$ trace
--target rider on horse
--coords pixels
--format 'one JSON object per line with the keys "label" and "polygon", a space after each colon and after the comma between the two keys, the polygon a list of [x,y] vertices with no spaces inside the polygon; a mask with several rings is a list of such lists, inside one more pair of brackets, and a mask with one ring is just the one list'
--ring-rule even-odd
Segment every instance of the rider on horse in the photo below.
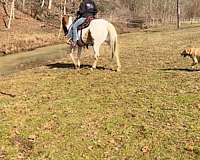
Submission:
{"label": "rider on horse", "polygon": [[97,9],[95,4],[93,0],[82,0],[81,5],[80,3],[79,10],[77,12],[77,18],[72,25],[72,26],[67,36],[68,39],[67,42],[68,43],[72,45],[72,47],[74,47],[79,39],[78,34],[78,27],[84,23],[88,16],[89,17],[95,17],[95,16],[97,13]]}

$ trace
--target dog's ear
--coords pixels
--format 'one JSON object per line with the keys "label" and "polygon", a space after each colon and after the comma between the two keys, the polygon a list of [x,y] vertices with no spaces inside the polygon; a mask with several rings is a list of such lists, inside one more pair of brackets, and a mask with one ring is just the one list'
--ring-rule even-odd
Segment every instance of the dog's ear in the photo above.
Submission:
{"label": "dog's ear", "polygon": [[180,54],[182,56],[186,57],[187,53],[185,48]]}
{"label": "dog's ear", "polygon": [[186,53],[189,53],[190,54],[192,49],[191,48],[187,48],[186,50],[185,48]]}

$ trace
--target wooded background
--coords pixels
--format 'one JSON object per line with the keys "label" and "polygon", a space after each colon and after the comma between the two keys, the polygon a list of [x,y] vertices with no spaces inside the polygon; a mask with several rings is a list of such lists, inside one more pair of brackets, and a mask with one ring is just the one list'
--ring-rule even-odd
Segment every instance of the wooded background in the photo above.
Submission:
{"label": "wooded background", "polygon": [[[177,0],[95,0],[99,11],[98,16],[113,20],[114,21],[121,21],[125,22],[132,19],[137,18],[142,18],[147,23],[151,25],[160,24],[175,23],[177,19]],[[6,27],[10,28],[11,21],[14,17],[15,10],[20,11],[38,20],[43,21],[55,21],[54,25],[59,25],[60,18],[63,14],[70,13],[75,13],[79,5],[80,0],[0,0],[1,7],[4,11],[2,16]],[[190,22],[195,22],[199,20],[200,14],[200,0],[180,0],[180,17],[181,21]]]}

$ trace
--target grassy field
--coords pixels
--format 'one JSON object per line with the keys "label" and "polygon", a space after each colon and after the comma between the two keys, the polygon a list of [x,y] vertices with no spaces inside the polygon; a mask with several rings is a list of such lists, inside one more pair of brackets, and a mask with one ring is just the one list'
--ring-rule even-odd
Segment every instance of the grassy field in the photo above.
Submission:
{"label": "grassy field", "polygon": [[185,59],[178,54],[188,45],[196,47],[200,47],[200,26],[195,26],[189,27],[185,26],[179,31],[172,29],[161,28],[153,29],[143,32],[136,32],[119,35],[122,67],[122,72],[118,73],[110,70],[116,64],[111,59],[106,47],[102,49],[102,55],[98,65],[98,69],[92,72],[87,67],[93,60],[90,56],[90,50],[85,54],[82,63],[86,65],[79,71],[73,69],[69,57],[48,66],[44,66],[19,72],[9,75],[0,77],[0,159],[7,160],[15,159],[48,160],[118,160],[196,160],[200,159],[200,95],[199,97],[200,85],[199,81],[200,73],[199,66],[193,69],[189,65],[193,62],[188,58]]}

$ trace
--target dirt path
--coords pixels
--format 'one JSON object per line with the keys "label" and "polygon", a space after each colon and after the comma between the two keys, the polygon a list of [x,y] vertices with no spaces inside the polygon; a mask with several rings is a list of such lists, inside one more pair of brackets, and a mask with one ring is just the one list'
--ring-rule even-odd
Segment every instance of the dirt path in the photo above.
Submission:
{"label": "dirt path", "polygon": [[41,65],[42,64],[46,64],[50,61],[64,57],[68,51],[68,49],[66,45],[65,44],[61,44],[59,45],[49,46],[47,47],[39,48],[35,50],[22,53],[14,54],[2,57],[0,57],[0,75],[11,73],[16,71],[19,70],[25,69]]}

